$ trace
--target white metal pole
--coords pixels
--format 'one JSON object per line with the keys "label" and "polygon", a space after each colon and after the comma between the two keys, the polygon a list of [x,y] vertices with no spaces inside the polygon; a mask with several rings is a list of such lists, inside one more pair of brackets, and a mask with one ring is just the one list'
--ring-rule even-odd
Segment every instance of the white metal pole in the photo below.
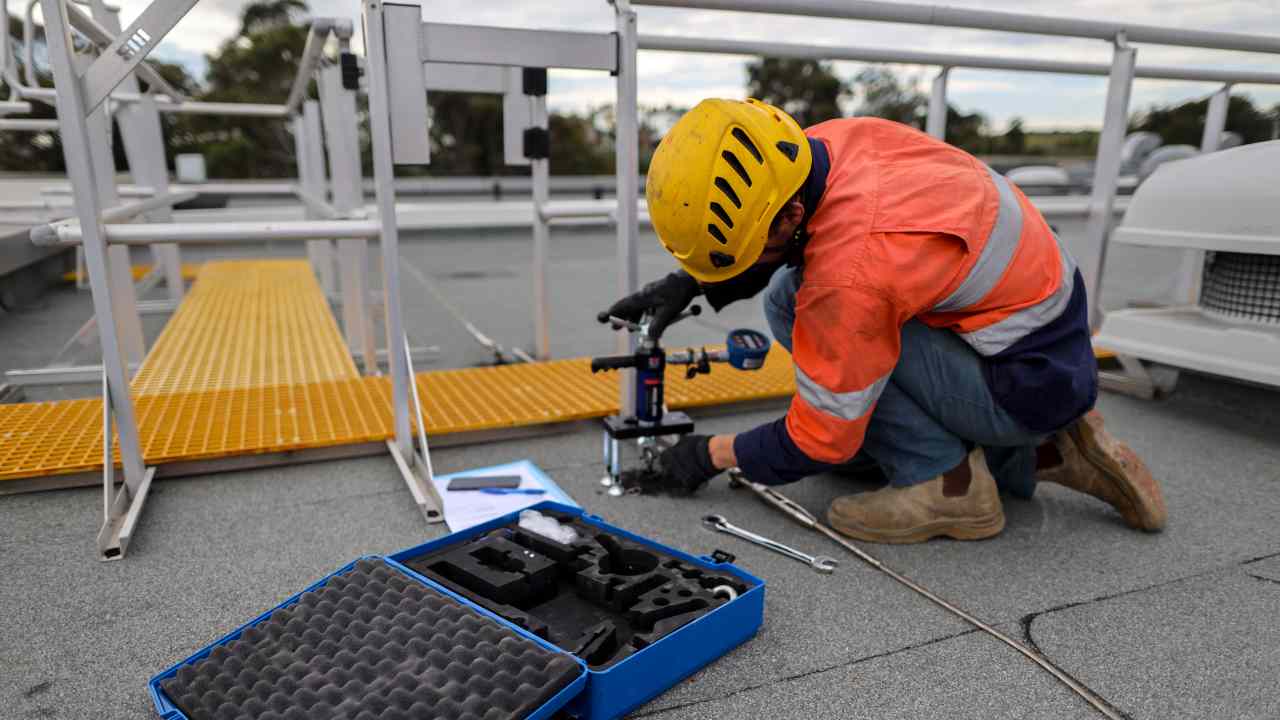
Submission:
{"label": "white metal pole", "polygon": [[322,31],[315,23],[309,28],[295,78],[288,97],[285,103],[286,112],[295,113],[303,102],[317,63],[322,55],[329,31],[326,26]]}
{"label": "white metal pole", "polygon": [[942,67],[932,82],[926,130],[929,135],[940,140],[945,140],[945,136],[948,110],[947,105],[947,84],[950,68]]}
{"label": "white metal pole", "polygon": [[[325,131],[325,144],[328,151],[332,192],[332,204],[343,216],[361,210],[364,202],[357,121],[355,91],[345,89],[342,84],[341,69],[338,65],[331,65],[321,70],[319,86]],[[339,261],[339,281],[341,288],[343,325],[348,346],[361,355],[365,372],[371,374],[378,372],[376,341],[367,303],[369,266],[368,243],[365,239],[343,238],[337,241]]]}
{"label": "white metal pole", "polygon": [[[616,165],[617,209],[615,217],[617,224],[618,285],[619,298],[638,290],[638,155],[637,56],[638,52],[636,15],[628,0],[613,0],[616,16],[616,30],[618,34],[618,66],[616,72]],[[621,415],[627,416],[635,414],[634,395],[631,391],[635,371],[627,369],[619,374],[619,402]],[[634,340],[629,333],[618,332],[616,341],[618,354],[634,353]]]}
{"label": "white metal pole", "polygon": [[[164,152],[164,140],[155,99],[151,94],[141,95],[136,73],[129,73],[118,87],[122,91],[139,95],[138,101],[121,107],[116,115],[131,174],[137,184],[150,186],[158,196],[168,192],[168,174]],[[154,244],[151,249],[154,264],[162,271],[170,301],[181,301],[185,289],[181,269],[180,251],[175,244]],[[111,10],[100,0],[91,0],[90,5],[93,20],[100,26],[103,35],[119,35],[121,31],[118,10]],[[171,219],[171,208],[165,204],[147,215],[150,221],[164,222]]]}
{"label": "white metal pole", "polygon": [[[327,200],[327,185],[319,103],[313,100],[307,100],[302,105],[302,112],[294,127],[301,130],[300,137],[294,141],[299,153],[298,162],[300,186],[313,197]],[[332,295],[335,287],[334,276],[333,245],[331,240],[326,238],[307,241],[307,254],[317,274],[321,287],[327,296]],[[308,208],[307,213],[308,218],[320,219],[312,208]]]}
{"label": "white metal pole", "polygon": [[[83,91],[73,64],[73,53],[66,14],[61,0],[41,0],[45,21],[47,49],[58,91],[56,103],[61,126],[61,136],[68,173],[77,197],[76,210],[84,235],[85,256],[95,313],[98,320],[104,367],[110,392],[103,402],[109,402],[118,420],[119,446],[126,484],[131,492],[139,492],[145,478],[135,415],[125,369],[127,365],[117,335],[113,293],[108,275],[105,244],[99,219],[101,208],[90,146],[92,142],[85,114]],[[112,440],[104,435],[104,444]]]}
{"label": "white metal pole", "polygon": [[399,350],[405,339],[401,313],[399,273],[398,232],[395,204],[394,169],[392,158],[387,56],[385,41],[384,10],[381,0],[365,0],[364,9],[369,109],[377,209],[381,226],[381,244],[387,352],[392,378],[392,401],[394,408],[395,443],[404,457],[412,456],[413,446],[409,418],[409,379],[406,358]]}
{"label": "white metal pole", "polygon": [[1201,152],[1205,154],[1215,152],[1219,149],[1228,114],[1229,100],[1232,85],[1229,83],[1224,85],[1211,96],[1208,104],[1204,130],[1202,135]]}
{"label": "white metal pole", "polygon": [[[966,68],[1082,75],[1109,76],[1111,64],[1034,59],[1034,58],[921,51],[902,48],[883,48],[813,44],[649,34],[640,34],[637,39],[642,50],[772,57],[821,60],[842,60],[878,63],[896,63],[954,68]],[[1135,77],[1153,79],[1264,84],[1280,84],[1280,73],[1252,70],[1144,65],[1136,65]]]}
{"label": "white metal pole", "polygon": [[1110,40],[1123,34],[1134,42],[1270,53],[1280,52],[1280,36],[1221,32],[1145,25],[1114,21],[1104,21],[985,10],[954,6],[893,2],[885,0],[629,0],[637,5],[678,7],[796,15],[992,30],[1021,33],[1055,35]]}
{"label": "white metal pole", "polygon": [[1103,128],[1100,134],[1087,222],[1084,249],[1077,260],[1087,288],[1090,323],[1095,330],[1101,320],[1100,304],[1103,274],[1111,229],[1114,219],[1114,203],[1121,162],[1121,152],[1127,128],[1129,103],[1137,50],[1128,45],[1124,36],[1120,34],[1115,40],[1111,73],[1108,85]]}
{"label": "white metal pole", "polygon": [[[81,78],[87,107],[95,108],[103,102],[123,79],[134,70],[195,4],[198,0],[154,0],[146,6],[134,21],[109,44],[83,73]],[[152,72],[152,87],[167,85],[157,73]]]}
{"label": "white metal pole", "polygon": [[[253,241],[305,241],[319,236],[332,238],[337,237],[375,238],[379,236],[380,222],[367,220],[235,221],[217,221],[182,223],[104,224],[99,234],[111,245],[149,245],[158,242],[172,242],[182,244],[211,244]],[[83,236],[80,224],[58,222],[40,228],[37,234],[41,239],[40,244],[73,244],[81,242]]]}
{"label": "white metal pole", "polygon": [[[130,250],[125,247],[107,246],[107,269],[109,281],[113,287],[112,298],[115,310],[116,327],[125,356],[126,365],[141,362],[146,353],[145,340],[137,307]],[[90,142],[88,150],[90,155],[98,210],[119,205],[115,184],[115,168],[112,147],[112,120],[104,103],[93,109],[84,120]],[[83,55],[74,55],[71,61],[81,68],[87,67],[91,57]],[[59,97],[66,91],[59,87]]]}
{"label": "white metal pole", "polygon": [[56,120],[39,119],[17,118],[0,120],[0,131],[50,132],[51,131],[55,132],[59,130],[59,126]]}
{"label": "white metal pole", "polygon": [[[550,229],[548,220],[543,213],[550,199],[549,178],[549,158],[531,159],[533,218],[533,287],[534,301],[535,355],[538,360],[550,359],[549,336],[550,313],[547,278],[549,259]],[[545,95],[530,96],[532,127],[548,129],[547,114],[547,101]]]}
{"label": "white metal pole", "polygon": [[[125,106],[117,115],[129,160],[130,170],[136,183],[149,186],[159,198],[169,194],[169,180],[164,151],[164,142],[158,111],[153,98],[147,95],[138,102]],[[176,244],[161,243],[152,246],[152,256],[164,275],[168,298],[176,302],[183,299],[185,288],[185,281],[182,274],[180,250]],[[164,204],[147,213],[147,220],[154,222],[168,222],[173,218],[170,204]]]}

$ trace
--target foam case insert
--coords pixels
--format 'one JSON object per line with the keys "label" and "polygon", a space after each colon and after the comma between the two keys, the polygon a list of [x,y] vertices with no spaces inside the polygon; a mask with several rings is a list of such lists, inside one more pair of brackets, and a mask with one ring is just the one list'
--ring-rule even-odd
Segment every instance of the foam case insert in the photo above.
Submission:
{"label": "foam case insert", "polygon": [[487,720],[514,719],[534,720],[547,717],[580,691],[586,680],[582,662],[445,592],[432,587],[381,558],[365,558],[352,563],[151,680],[151,695],[162,718],[194,720],[317,720],[345,718],[356,720],[445,719]]}
{"label": "foam case insert", "polygon": [[392,555],[390,560],[582,659],[589,666],[587,688],[566,707],[571,716],[587,720],[620,717],[755,634],[763,619],[763,582],[732,565],[694,557],[610,525],[573,507],[545,502],[532,507],[574,529],[579,538],[567,545],[519,527],[517,512]]}

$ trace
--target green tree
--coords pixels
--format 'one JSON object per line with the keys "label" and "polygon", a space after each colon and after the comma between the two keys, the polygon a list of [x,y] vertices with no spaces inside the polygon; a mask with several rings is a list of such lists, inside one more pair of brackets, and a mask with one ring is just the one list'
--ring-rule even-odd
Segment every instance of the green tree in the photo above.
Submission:
{"label": "green tree", "polygon": [[777,106],[793,116],[803,128],[828,119],[841,117],[840,103],[848,96],[848,86],[835,75],[830,64],[809,60],[799,60],[764,57],[747,64],[747,95]]}
{"label": "green tree", "polygon": [[1023,122],[1021,118],[1015,117],[1010,120],[1009,128],[1003,136],[1001,151],[1008,154],[1024,154],[1026,151],[1026,140],[1025,133],[1023,129]]}
{"label": "green tree", "polygon": [[[550,116],[551,149],[550,167],[553,174],[562,175],[596,175],[613,173],[615,166],[615,134],[614,129],[615,107],[611,104],[589,109],[585,114],[557,113]],[[645,143],[642,132],[641,145]]]}
{"label": "green tree", "polygon": [[308,9],[305,0],[260,0],[246,7],[242,14],[240,36],[248,36],[255,32],[293,25],[297,20],[306,16]]}
{"label": "green tree", "polygon": [[497,95],[433,92],[428,95],[431,121],[429,136],[432,148],[431,165],[427,168],[415,168],[407,174],[426,174],[447,176],[464,175],[489,175],[504,174],[503,155],[503,131],[501,101]]}
{"label": "green tree", "polygon": [[[45,132],[9,131],[0,133],[0,170],[7,171],[42,172],[65,172],[60,135],[55,132]],[[13,16],[8,16],[8,26],[12,67],[19,78],[24,76],[22,39],[22,20]],[[32,110],[22,117],[34,119],[53,119],[57,117],[53,106],[38,102],[31,102]],[[38,58],[43,54],[44,38],[42,29],[37,26],[34,41],[34,53]],[[53,86],[50,73],[37,68],[36,73],[39,82],[45,86]],[[11,90],[4,81],[0,79],[0,98],[9,99]]]}
{"label": "green tree", "polygon": [[[266,0],[245,6],[242,16],[241,31],[206,57],[208,68],[202,91],[194,96],[197,100],[240,103],[282,103],[289,96],[309,29],[296,21],[301,19],[307,7],[302,0]],[[204,153],[210,177],[269,178],[296,175],[293,138],[285,123],[273,118],[177,115],[168,117],[170,149],[173,153],[196,152]]]}
{"label": "green tree", "polygon": [[[1131,119],[1129,129],[1133,131],[1151,131],[1160,135],[1165,144],[1187,144],[1199,147],[1202,139],[1208,104],[1208,98],[1174,105],[1153,106]],[[1229,99],[1225,129],[1240,134],[1245,144],[1272,139],[1275,114],[1256,107],[1248,95],[1232,95]]]}
{"label": "green tree", "polygon": [[948,143],[974,154],[984,154],[990,152],[990,141],[987,135],[987,118],[979,112],[964,113],[949,104],[947,110],[947,119],[945,139]]}
{"label": "green tree", "polygon": [[860,72],[853,81],[860,101],[857,110],[858,115],[884,118],[921,128],[927,115],[928,97],[914,87],[914,83],[902,80],[892,71],[885,67],[871,66]]}

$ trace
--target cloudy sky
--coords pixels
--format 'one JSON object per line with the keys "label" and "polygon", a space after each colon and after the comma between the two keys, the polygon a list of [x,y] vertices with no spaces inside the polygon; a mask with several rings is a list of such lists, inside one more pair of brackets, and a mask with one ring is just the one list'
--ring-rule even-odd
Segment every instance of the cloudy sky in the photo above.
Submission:
{"label": "cloudy sky", "polygon": [[[641,7],[637,9],[641,33],[800,42],[879,48],[897,48],[1105,63],[1110,61],[1110,50],[1105,42],[880,23],[738,13]],[[961,69],[952,71],[948,97],[960,110],[984,112],[999,129],[1012,117],[1022,117],[1028,127],[1039,129],[1099,126],[1105,97],[1105,78],[1065,76]],[[950,0],[950,5],[1092,19],[1121,20],[1194,29],[1280,35],[1280,0],[985,0]],[[612,7],[603,0],[422,0],[427,19],[440,22],[605,31],[613,28]],[[741,96],[744,91],[746,58],[642,51],[640,58],[640,103],[691,105],[705,96]],[[197,74],[203,71],[202,56],[237,30],[239,13],[248,0],[202,0],[157,50],[159,56],[185,63]],[[1137,63],[1280,71],[1280,60],[1274,55],[1139,45]],[[550,98],[553,109],[576,110],[612,100],[612,79],[602,74],[553,71]],[[1134,85],[1133,108],[1200,98],[1215,90],[1213,84],[1138,80]],[[359,17],[359,0],[309,0],[314,15]],[[1269,107],[1280,102],[1280,88],[1241,86],[1237,89]],[[928,67],[895,66],[905,76],[918,78],[923,89],[934,71]],[[149,0],[120,0],[126,26]],[[836,71],[846,79],[859,72],[859,63],[836,63]]]}

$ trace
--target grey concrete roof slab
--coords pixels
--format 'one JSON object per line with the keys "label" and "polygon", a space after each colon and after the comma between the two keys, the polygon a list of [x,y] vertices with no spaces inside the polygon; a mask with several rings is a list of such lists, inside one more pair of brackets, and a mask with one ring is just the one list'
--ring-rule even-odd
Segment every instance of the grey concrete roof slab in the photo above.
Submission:
{"label": "grey concrete roof slab", "polygon": [[1274,718],[1280,715],[1280,622],[1280,584],[1256,578],[1236,567],[1150,589],[1039,614],[1030,625],[1030,636],[1044,653],[1134,718]]}
{"label": "grey concrete roof slab", "polygon": [[[1152,403],[1104,393],[1098,402],[1113,433],[1135,446],[1163,483],[1172,518],[1166,532],[1152,536],[1130,530],[1103,503],[1056,486],[1041,487],[1033,501],[1006,500],[1007,530],[981,544],[940,541],[918,546],[867,547],[873,555],[983,618],[1017,632],[1027,616],[1044,651],[1134,717],[1276,717],[1276,623],[1280,573],[1280,530],[1274,511],[1280,484],[1280,392],[1186,374],[1173,398]],[[372,457],[158,482],[125,561],[103,565],[93,559],[92,540],[102,513],[99,490],[83,489],[0,498],[0,716],[141,718],[154,716],[144,690],[147,678],[360,554],[393,552],[445,532],[424,523],[388,457]],[[658,698],[639,712],[674,718],[726,717],[1091,717],[1088,707],[1033,665],[879,574],[720,479],[692,499],[602,494],[599,433],[585,423],[546,437],[434,450],[435,469],[448,472],[531,458],[587,509],[620,526],[692,552],[731,551],[743,567],[767,579],[765,626],[757,637]],[[487,333],[507,345],[530,346],[529,241],[526,233],[444,233],[405,238],[402,255]],[[612,351],[612,336],[593,317],[613,295],[613,241],[608,232],[555,231],[552,246],[553,353],[560,358]],[[0,314],[0,369],[38,365],[52,358],[90,312],[86,295],[69,290],[51,293],[35,314]],[[455,367],[489,359],[420,284],[405,277],[406,321],[415,344],[443,346],[435,367]],[[840,556],[842,566],[831,576],[700,526],[707,511],[809,552]],[[717,342],[729,326],[764,327],[758,302],[745,302],[672,329],[669,346]],[[840,494],[871,489],[867,484],[825,475],[782,489],[818,515]],[[699,432],[734,432],[774,418],[781,409],[699,417]],[[655,243],[642,237],[641,277],[650,280],[672,267]],[[246,248],[224,247],[185,252],[185,260],[246,255]],[[298,246],[277,243],[252,254],[297,255]],[[92,343],[75,360],[94,362]]]}

